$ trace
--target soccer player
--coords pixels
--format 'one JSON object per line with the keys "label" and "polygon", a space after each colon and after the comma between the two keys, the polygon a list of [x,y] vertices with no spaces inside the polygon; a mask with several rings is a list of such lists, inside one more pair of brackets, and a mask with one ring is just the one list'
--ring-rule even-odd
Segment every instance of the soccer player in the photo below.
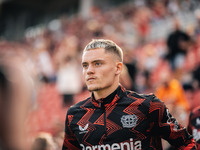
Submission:
{"label": "soccer player", "polygon": [[195,141],[185,128],[179,124],[175,118],[171,115],[163,102],[162,102],[153,94],[146,95],[127,90],[120,84],[119,79],[123,66],[123,53],[120,47],[110,40],[98,39],[91,41],[85,48],[83,52],[82,59],[83,75],[88,89],[91,93],[92,96],[70,107],[67,113],[65,128],[65,136],[62,150],[132,150],[153,149],[160,150],[162,149],[161,138],[165,139],[176,149],[196,149]]}

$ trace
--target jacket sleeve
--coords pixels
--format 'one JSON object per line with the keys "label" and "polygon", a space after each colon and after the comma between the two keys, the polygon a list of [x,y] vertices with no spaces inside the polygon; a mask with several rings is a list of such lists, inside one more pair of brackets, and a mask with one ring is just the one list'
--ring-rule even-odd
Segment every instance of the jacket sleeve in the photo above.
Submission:
{"label": "jacket sleeve", "polygon": [[71,130],[70,126],[71,120],[72,122],[73,115],[67,115],[65,123],[65,133],[63,145],[62,150],[79,150],[81,149],[79,144],[74,134]]}
{"label": "jacket sleeve", "polygon": [[153,97],[152,101],[150,102],[149,111],[150,119],[152,122],[150,123],[155,125],[154,126],[152,130],[152,134],[156,134],[156,135],[161,137],[169,142],[172,146],[178,150],[193,150],[197,149],[196,146],[195,142],[191,135],[188,132],[185,127],[184,127],[180,124],[178,122],[170,113],[168,109],[166,108],[165,104],[158,99],[155,95],[152,95]]}

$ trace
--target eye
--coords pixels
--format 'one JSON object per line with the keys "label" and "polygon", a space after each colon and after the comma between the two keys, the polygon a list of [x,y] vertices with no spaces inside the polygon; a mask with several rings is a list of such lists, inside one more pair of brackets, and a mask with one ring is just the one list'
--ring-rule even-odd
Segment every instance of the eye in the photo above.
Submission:
{"label": "eye", "polygon": [[83,69],[84,68],[87,68],[89,66],[86,64],[82,64]]}
{"label": "eye", "polygon": [[96,62],[95,65],[97,66],[101,66],[101,63],[100,62]]}

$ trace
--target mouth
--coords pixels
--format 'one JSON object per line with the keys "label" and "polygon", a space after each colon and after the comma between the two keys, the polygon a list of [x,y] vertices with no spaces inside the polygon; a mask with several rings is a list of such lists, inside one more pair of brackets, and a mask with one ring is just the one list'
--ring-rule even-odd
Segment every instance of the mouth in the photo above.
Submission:
{"label": "mouth", "polygon": [[96,79],[93,77],[88,78],[86,80],[88,81],[92,81]]}

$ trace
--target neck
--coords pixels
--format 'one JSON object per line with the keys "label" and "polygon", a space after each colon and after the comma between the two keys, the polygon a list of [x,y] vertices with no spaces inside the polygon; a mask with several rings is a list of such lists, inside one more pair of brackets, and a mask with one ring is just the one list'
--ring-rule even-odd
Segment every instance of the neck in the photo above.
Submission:
{"label": "neck", "polygon": [[115,91],[119,85],[119,83],[117,83],[115,84],[110,87],[102,89],[97,91],[93,91],[94,97],[96,100],[107,97],[109,95]]}

